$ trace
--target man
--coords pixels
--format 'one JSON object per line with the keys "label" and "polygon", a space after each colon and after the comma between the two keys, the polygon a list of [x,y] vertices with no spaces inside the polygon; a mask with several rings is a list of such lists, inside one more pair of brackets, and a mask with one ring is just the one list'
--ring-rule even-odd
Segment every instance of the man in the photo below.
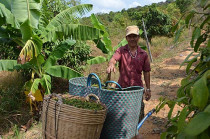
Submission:
{"label": "man", "polygon": [[[123,88],[131,86],[141,86],[143,87],[142,77],[141,76],[143,70],[143,72],[146,88],[144,93],[146,101],[147,101],[151,98],[150,81],[150,64],[149,59],[147,53],[138,46],[139,36],[139,28],[136,26],[128,26],[126,29],[126,39],[128,43],[128,44],[124,46],[117,49],[115,53],[112,57],[108,65],[107,72],[107,73],[116,72],[115,65],[118,60],[119,64],[119,68],[120,76],[118,82]],[[141,113],[140,120],[143,119],[144,115],[144,104],[142,103]]]}

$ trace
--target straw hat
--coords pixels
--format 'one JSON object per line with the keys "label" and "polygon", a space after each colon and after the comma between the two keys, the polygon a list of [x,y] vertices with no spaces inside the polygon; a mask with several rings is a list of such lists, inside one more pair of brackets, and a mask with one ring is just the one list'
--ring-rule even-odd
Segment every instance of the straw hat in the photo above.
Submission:
{"label": "straw hat", "polygon": [[131,34],[139,35],[139,30],[138,26],[132,25],[134,26],[128,26],[126,29],[126,36],[130,35]]}

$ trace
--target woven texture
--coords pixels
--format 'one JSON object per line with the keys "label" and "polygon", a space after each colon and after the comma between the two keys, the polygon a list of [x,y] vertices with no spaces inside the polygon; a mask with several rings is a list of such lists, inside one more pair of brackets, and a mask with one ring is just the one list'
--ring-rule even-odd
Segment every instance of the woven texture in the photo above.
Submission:
{"label": "woven texture", "polygon": [[[141,87],[133,87],[127,88],[122,91],[114,91],[110,90],[102,89],[101,90],[95,87],[87,87],[87,78],[85,77],[81,77],[77,78],[74,78],[70,80],[69,81],[69,93],[73,95],[85,96],[89,93],[93,93],[100,97],[101,102],[107,106],[108,110],[107,116],[105,121],[101,135],[100,139],[129,139],[138,134],[137,128],[140,112],[142,98],[143,92],[143,88]],[[90,83],[97,83],[96,79],[92,78]]]}
{"label": "woven texture", "polygon": [[83,109],[68,105],[65,104],[57,105],[55,100],[51,99],[49,100],[44,100],[43,105],[42,124],[42,130],[43,138],[46,139],[58,139],[99,139],[100,137],[101,132],[106,116],[106,110],[102,110],[98,111]]}

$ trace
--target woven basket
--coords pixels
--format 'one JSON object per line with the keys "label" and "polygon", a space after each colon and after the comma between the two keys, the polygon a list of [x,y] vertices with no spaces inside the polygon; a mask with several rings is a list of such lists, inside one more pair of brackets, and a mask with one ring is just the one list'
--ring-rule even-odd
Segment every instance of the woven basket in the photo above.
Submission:
{"label": "woven basket", "polygon": [[[42,125],[42,130],[43,138],[46,139],[99,139],[103,125],[104,122],[106,117],[106,109],[97,111],[78,108],[69,105],[63,104],[48,97],[45,97],[43,104]],[[106,106],[102,104],[104,107]]]}
{"label": "woven basket", "polygon": [[[137,128],[140,112],[142,99],[144,88],[139,86],[135,86],[126,88],[124,88],[121,90],[109,90],[102,88],[93,87],[89,86],[96,83],[101,84],[99,79],[96,74],[91,74],[87,77],[83,77],[75,78],[69,80],[69,93],[72,95],[84,96],[88,94],[90,92],[96,94],[100,99],[102,103],[106,105],[108,110],[105,122],[102,131],[100,139],[129,139],[138,134]],[[89,78],[93,75],[97,77],[95,78]]]}

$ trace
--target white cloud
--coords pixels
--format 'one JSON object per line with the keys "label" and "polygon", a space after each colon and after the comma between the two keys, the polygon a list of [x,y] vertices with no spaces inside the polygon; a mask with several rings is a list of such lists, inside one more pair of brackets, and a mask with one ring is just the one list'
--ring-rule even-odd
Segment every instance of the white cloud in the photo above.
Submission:
{"label": "white cloud", "polygon": [[161,2],[165,2],[167,0],[148,0],[150,4],[151,3],[156,3]]}
{"label": "white cloud", "polygon": [[126,7],[126,3],[124,2],[122,1],[124,0],[90,0],[97,5],[94,6],[99,6],[96,8],[100,8],[100,7],[112,9],[120,10]]}
{"label": "white cloud", "polygon": [[93,8],[92,12],[95,13],[108,13],[112,10],[108,9],[102,8],[97,7],[93,7]]}
{"label": "white cloud", "polygon": [[130,6],[127,7],[131,8],[139,6],[141,6],[141,4],[135,1],[136,2],[134,2],[128,5]]}

